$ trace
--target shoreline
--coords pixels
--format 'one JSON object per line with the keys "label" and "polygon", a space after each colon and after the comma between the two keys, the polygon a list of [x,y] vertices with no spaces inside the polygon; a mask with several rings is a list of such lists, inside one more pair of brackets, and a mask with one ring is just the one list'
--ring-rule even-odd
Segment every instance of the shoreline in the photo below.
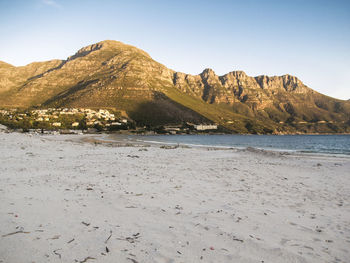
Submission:
{"label": "shoreline", "polygon": [[[46,138],[50,138],[50,136],[65,138],[69,135],[72,139],[72,141],[78,141],[96,144],[104,144],[109,146],[118,147],[164,147],[187,148],[199,148],[208,149],[227,150],[259,152],[268,152],[286,155],[305,156],[318,156],[346,158],[350,158],[350,154],[339,153],[321,152],[301,150],[268,148],[253,146],[233,146],[211,145],[170,142],[158,141],[152,141],[136,139],[137,137],[160,136],[160,137],[167,136],[183,136],[181,135],[148,135],[126,134],[108,133],[86,134],[42,134],[22,133],[26,134],[42,136]],[[122,138],[117,139],[118,135]],[[194,137],[199,134],[193,134]],[[211,136],[211,134],[207,134],[205,135]],[[136,137],[134,138],[130,139],[130,137]],[[114,138],[110,137],[114,136]]]}
{"label": "shoreline", "polygon": [[[127,140],[116,140],[118,135],[112,134],[101,134],[95,137],[103,137],[95,140],[98,142],[103,143],[119,143],[127,145],[129,144],[149,146],[163,146],[165,145],[181,147],[201,148],[220,149],[226,150],[249,151],[253,151],[255,150],[260,151],[273,152],[285,154],[302,155],[310,156],[314,155],[339,157],[344,158],[350,158],[350,154],[341,153],[321,152],[301,150],[286,149],[272,148],[267,148],[255,146],[233,146],[213,145],[197,144],[182,142],[183,143],[173,142],[168,142],[151,140],[137,139],[138,136],[142,137],[155,136],[177,136],[175,135],[121,135],[124,136],[130,136],[135,137],[135,139]],[[112,135],[115,137],[111,139]]]}

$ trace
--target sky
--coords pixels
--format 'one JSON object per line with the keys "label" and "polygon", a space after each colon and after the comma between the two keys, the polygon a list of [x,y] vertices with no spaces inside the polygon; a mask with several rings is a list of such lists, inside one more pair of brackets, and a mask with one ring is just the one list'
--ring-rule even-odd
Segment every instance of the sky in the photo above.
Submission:
{"label": "sky", "polygon": [[295,75],[309,87],[329,96],[341,99],[350,99],[350,0],[216,0],[123,0],[0,0],[0,60],[17,66],[21,66],[36,61],[42,61],[54,59],[65,59],[82,47],[107,39],[116,40],[133,45],[147,52],[157,61],[174,70],[197,75],[206,68],[212,68],[219,76],[235,70],[243,70],[250,76],[265,75],[273,76],[287,74]]}

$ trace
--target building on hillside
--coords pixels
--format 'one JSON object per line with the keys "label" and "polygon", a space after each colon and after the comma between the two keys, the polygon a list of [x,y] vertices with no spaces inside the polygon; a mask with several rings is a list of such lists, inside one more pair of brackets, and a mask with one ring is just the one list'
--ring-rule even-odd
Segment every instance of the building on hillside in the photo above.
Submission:
{"label": "building on hillside", "polygon": [[217,129],[217,125],[212,124],[208,125],[204,124],[200,124],[198,125],[194,125],[194,128],[199,131],[210,130],[215,130]]}
{"label": "building on hillside", "polygon": [[112,122],[111,125],[114,126],[120,126],[123,124],[119,122]]}
{"label": "building on hillside", "polygon": [[170,133],[171,134],[175,134],[181,131],[181,126],[164,126],[164,130]]}
{"label": "building on hillside", "polygon": [[95,120],[89,120],[91,121],[87,121],[86,124],[87,126],[91,126],[94,125]]}

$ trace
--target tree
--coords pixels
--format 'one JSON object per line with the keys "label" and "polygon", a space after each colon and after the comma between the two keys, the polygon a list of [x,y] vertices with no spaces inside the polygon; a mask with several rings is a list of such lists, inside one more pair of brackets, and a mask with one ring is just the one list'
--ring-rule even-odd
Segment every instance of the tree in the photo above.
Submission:
{"label": "tree", "polygon": [[78,128],[84,131],[85,130],[87,130],[86,117],[82,118],[79,122]]}

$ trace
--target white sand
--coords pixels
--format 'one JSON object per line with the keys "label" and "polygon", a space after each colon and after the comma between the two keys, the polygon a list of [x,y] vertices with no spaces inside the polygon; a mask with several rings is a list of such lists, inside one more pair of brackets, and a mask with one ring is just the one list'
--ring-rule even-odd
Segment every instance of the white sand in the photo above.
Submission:
{"label": "white sand", "polygon": [[114,147],[67,141],[75,136],[36,136],[0,133],[0,262],[12,263],[31,262],[148,262],[350,262],[350,159],[345,157],[286,155],[262,152],[227,150],[187,149],[161,149],[157,147]]}

